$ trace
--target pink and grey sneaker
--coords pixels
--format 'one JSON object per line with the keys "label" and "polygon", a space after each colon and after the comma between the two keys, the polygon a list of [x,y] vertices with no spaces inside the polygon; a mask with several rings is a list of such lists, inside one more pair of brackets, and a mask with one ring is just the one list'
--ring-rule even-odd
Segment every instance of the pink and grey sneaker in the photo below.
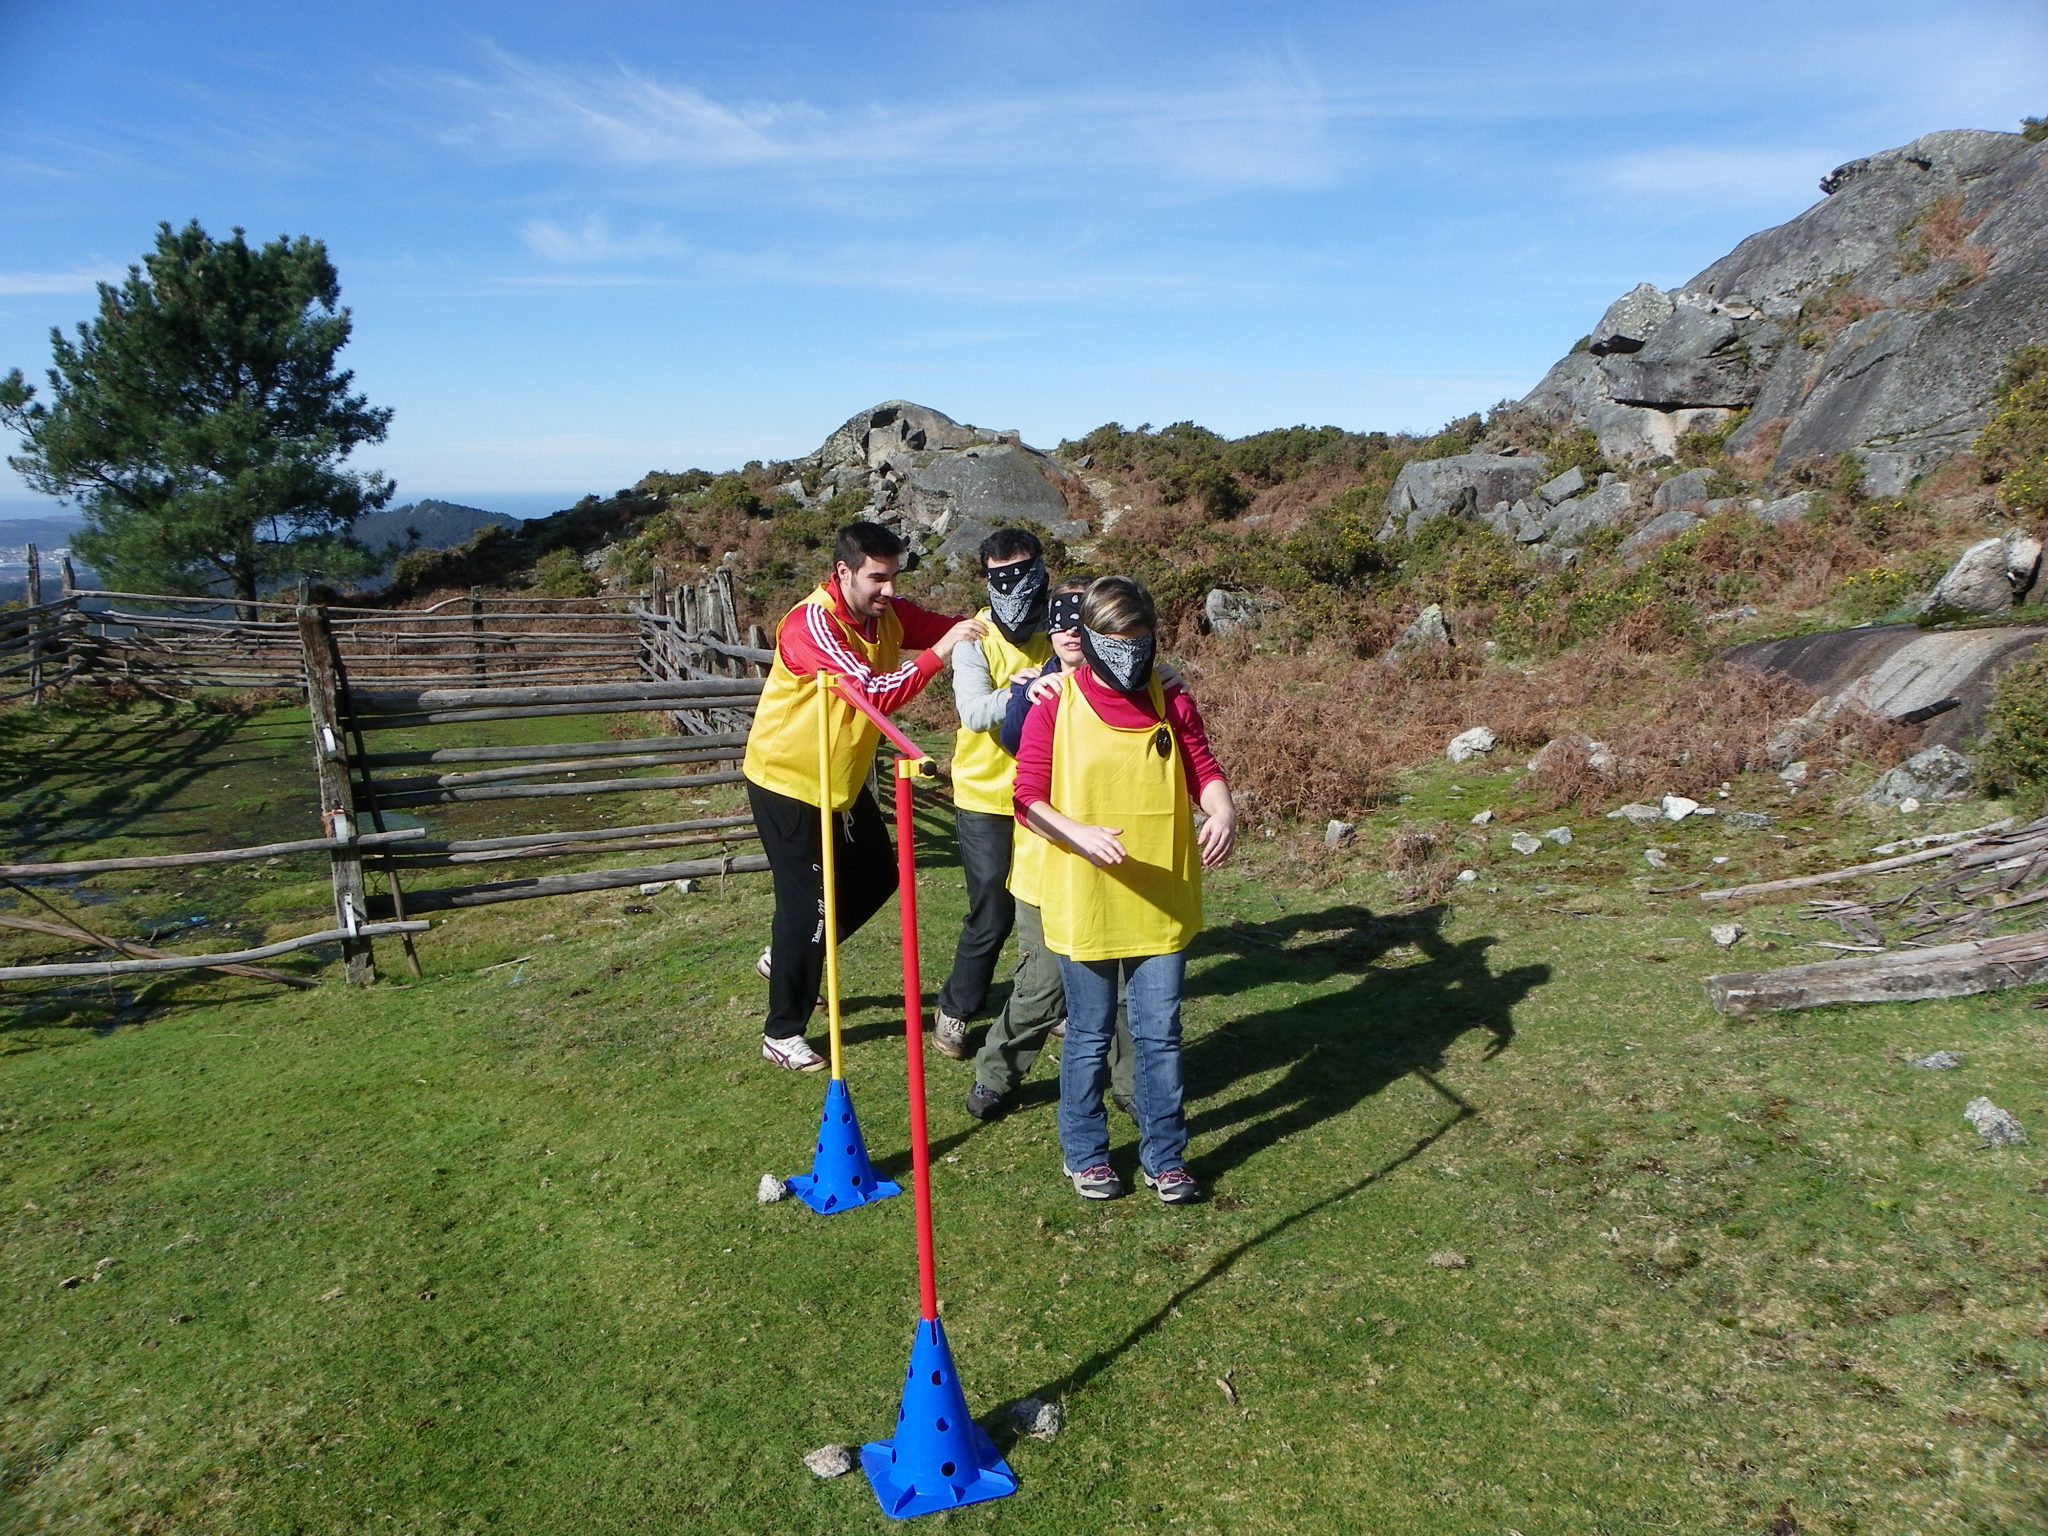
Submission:
{"label": "pink and grey sneaker", "polygon": [[802,1035],[782,1037],[763,1035],[762,1040],[762,1055],[764,1059],[782,1068],[793,1071],[810,1072],[820,1070],[828,1065],[826,1059],[820,1056]]}
{"label": "pink and grey sneaker", "polygon": [[1079,1170],[1063,1167],[1063,1172],[1070,1178],[1077,1193],[1088,1200],[1107,1200],[1121,1196],[1125,1190],[1122,1181],[1110,1165],[1102,1163]]}
{"label": "pink and grey sneaker", "polygon": [[1201,1191],[1197,1182],[1185,1167],[1167,1169],[1156,1177],[1147,1171],[1142,1176],[1145,1184],[1156,1192],[1163,1204],[1192,1203],[1199,1199]]}

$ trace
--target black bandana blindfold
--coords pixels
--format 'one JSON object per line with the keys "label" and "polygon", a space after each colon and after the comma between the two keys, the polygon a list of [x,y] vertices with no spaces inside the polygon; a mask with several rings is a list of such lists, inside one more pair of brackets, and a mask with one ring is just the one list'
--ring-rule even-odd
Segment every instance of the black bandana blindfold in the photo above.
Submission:
{"label": "black bandana blindfold", "polygon": [[1003,636],[1013,644],[1021,644],[1044,627],[1046,614],[1047,572],[1042,560],[1034,559],[1023,563],[991,569],[985,572],[992,617]]}
{"label": "black bandana blindfold", "polygon": [[1084,656],[1097,676],[1119,692],[1134,693],[1146,688],[1152,677],[1157,645],[1155,635],[1133,637],[1104,635],[1084,625],[1081,634],[1081,645]]}

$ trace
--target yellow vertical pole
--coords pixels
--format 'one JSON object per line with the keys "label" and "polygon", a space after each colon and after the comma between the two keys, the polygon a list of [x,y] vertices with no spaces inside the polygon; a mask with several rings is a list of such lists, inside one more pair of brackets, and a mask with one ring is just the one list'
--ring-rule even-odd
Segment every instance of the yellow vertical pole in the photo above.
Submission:
{"label": "yellow vertical pole", "polygon": [[823,927],[831,1081],[843,1080],[840,982],[837,931],[836,868],[833,811],[831,804],[832,688],[837,676],[822,672],[817,675],[818,703],[818,742],[821,830],[821,874],[823,894]]}

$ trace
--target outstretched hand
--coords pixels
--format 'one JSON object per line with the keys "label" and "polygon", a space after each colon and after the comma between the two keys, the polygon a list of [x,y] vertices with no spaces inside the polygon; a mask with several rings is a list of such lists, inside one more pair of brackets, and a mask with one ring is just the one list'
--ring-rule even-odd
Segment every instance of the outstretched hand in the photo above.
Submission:
{"label": "outstretched hand", "polygon": [[1067,834],[1068,840],[1075,851],[1099,867],[1109,867],[1122,862],[1129,856],[1120,839],[1120,829],[1082,824],[1072,827]]}

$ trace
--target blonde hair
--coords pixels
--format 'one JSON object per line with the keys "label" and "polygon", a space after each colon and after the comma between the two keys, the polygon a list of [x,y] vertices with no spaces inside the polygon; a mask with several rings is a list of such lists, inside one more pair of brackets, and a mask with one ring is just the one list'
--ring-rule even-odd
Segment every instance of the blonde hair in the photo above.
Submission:
{"label": "blonde hair", "polygon": [[1140,583],[1128,577],[1104,576],[1088,585],[1082,612],[1082,623],[1099,634],[1123,636],[1157,630],[1156,611],[1151,597]]}

